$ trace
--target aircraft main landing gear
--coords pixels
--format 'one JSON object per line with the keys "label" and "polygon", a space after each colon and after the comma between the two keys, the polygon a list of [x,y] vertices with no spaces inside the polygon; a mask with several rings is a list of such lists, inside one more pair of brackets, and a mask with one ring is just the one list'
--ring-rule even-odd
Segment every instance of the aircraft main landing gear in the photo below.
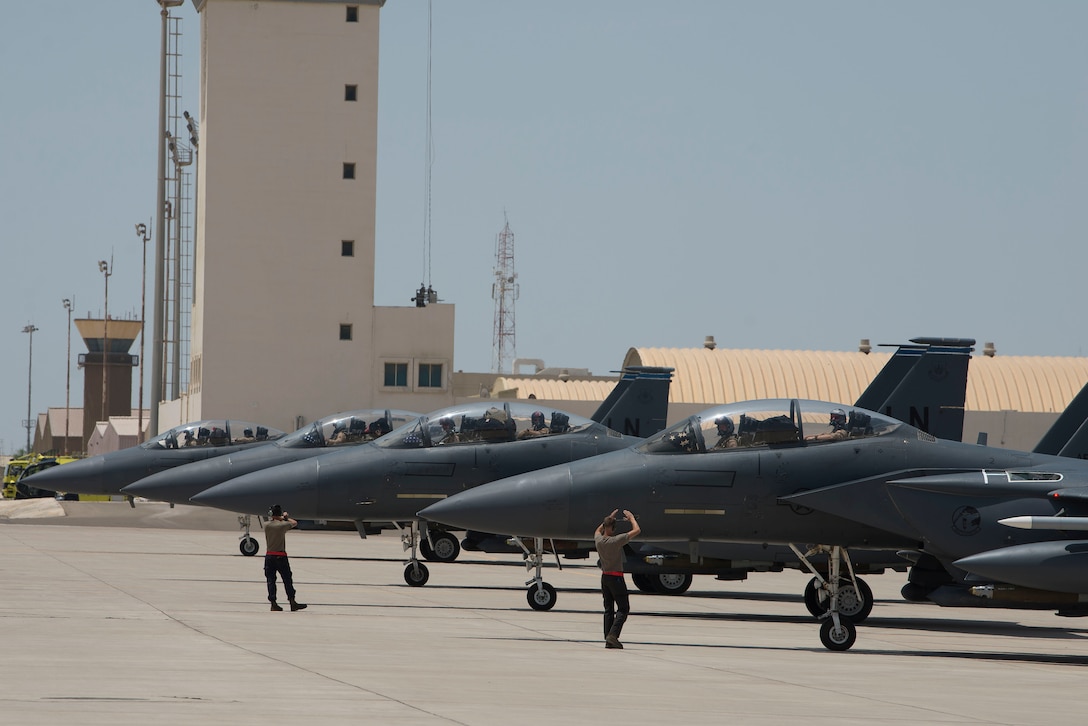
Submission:
{"label": "aircraft main landing gear", "polygon": [[[804,553],[791,543],[790,547],[802,563],[814,576],[805,589],[805,604],[811,613],[821,619],[820,638],[825,648],[835,651],[845,651],[853,646],[857,636],[855,623],[866,618],[872,610],[872,591],[864,582],[855,576],[848,554],[844,547],[819,545]],[[818,553],[828,553],[828,577],[824,578],[811,562],[808,556]],[[842,574],[841,566],[845,561],[847,574]]]}
{"label": "aircraft main landing gear", "polygon": [[421,540],[418,547],[426,560],[439,562],[453,562],[459,555],[461,547],[456,538],[448,532],[429,532],[428,537]]}

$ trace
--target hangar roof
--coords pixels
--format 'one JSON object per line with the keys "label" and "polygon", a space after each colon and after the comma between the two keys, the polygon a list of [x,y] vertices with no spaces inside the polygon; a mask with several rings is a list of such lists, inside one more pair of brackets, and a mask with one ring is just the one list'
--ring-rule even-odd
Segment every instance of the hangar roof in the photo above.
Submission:
{"label": "hangar roof", "polygon": [[[889,359],[891,352],[768,350],[685,348],[650,348],[630,348],[623,365],[665,366],[675,368],[669,402],[718,404],[725,402],[786,396],[852,403]],[[1088,380],[1088,358],[1077,357],[974,355],[970,364],[965,408],[971,411],[1061,412]],[[492,392],[516,389],[519,400],[532,394],[540,400],[603,400],[615,384],[614,380],[567,380],[507,377],[497,379]]]}

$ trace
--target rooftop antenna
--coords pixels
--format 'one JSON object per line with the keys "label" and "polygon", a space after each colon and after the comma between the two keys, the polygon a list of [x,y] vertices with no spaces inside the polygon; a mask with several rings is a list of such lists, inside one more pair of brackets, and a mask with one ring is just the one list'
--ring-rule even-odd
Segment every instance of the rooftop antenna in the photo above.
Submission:
{"label": "rooftop antenna", "polygon": [[520,294],[514,264],[514,236],[504,212],[504,227],[497,237],[496,244],[496,263],[494,271],[495,280],[492,289],[492,296],[495,301],[494,331],[493,340],[493,373],[505,373],[506,363],[516,359],[515,315],[515,301]]}
{"label": "rooftop antenna", "polygon": [[433,162],[433,145],[431,99],[432,69],[432,1],[428,0],[428,4],[427,55],[425,164],[424,218],[423,237],[422,283],[412,300],[419,307],[425,307],[428,303],[438,303],[438,296],[431,283],[431,181]]}

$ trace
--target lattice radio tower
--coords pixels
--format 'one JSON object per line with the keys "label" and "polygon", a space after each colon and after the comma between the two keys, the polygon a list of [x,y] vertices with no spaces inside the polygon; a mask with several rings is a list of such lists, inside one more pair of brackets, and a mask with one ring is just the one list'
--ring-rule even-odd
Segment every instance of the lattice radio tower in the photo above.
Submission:
{"label": "lattice radio tower", "polygon": [[497,237],[496,244],[496,265],[494,269],[495,280],[492,287],[492,296],[495,301],[492,372],[499,373],[506,372],[506,364],[516,358],[515,316],[515,302],[520,293],[514,263],[514,234],[506,220],[504,227]]}

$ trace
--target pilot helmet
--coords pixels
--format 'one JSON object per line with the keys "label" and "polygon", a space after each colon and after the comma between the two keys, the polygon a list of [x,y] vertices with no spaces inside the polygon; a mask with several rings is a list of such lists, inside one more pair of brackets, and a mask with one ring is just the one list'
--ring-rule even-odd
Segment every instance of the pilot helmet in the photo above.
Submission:
{"label": "pilot helmet", "polygon": [[545,416],[543,412],[539,411],[534,411],[531,416],[531,423],[533,429],[539,429],[545,427]]}
{"label": "pilot helmet", "polygon": [[454,422],[452,418],[448,417],[444,417],[439,420],[440,427],[446,430],[451,430],[454,426]]}
{"label": "pilot helmet", "polygon": [[715,422],[720,436],[730,436],[734,434],[735,427],[733,421],[729,416],[724,415],[717,418]]}
{"label": "pilot helmet", "polygon": [[830,419],[829,423],[836,429],[846,428],[847,419],[845,411],[839,407],[830,411]]}

